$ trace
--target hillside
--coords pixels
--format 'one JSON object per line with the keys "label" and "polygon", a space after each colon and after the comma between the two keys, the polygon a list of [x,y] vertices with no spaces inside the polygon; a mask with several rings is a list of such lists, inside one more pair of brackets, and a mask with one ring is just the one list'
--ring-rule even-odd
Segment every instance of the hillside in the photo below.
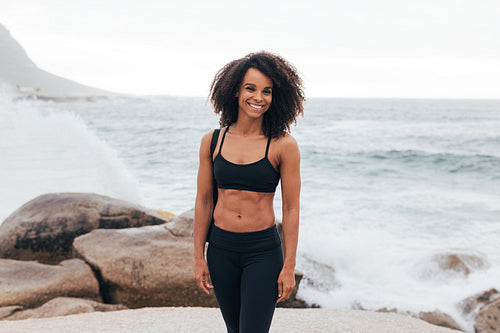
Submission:
{"label": "hillside", "polygon": [[6,85],[13,90],[16,91],[16,95],[25,96],[31,96],[55,98],[95,96],[111,95],[113,93],[102,90],[77,83],[77,82],[54,75],[37,67],[35,63],[31,60],[22,46],[15,40],[7,29],[0,23],[0,84],[4,86]]}

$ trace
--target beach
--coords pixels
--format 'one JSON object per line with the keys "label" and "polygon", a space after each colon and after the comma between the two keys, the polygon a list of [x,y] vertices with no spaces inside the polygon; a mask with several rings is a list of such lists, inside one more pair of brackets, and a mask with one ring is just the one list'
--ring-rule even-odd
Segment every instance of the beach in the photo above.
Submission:
{"label": "beach", "polygon": [[[43,332],[52,333],[75,333],[79,332],[112,333],[152,332],[159,333],[175,332],[206,333],[225,332],[225,327],[219,309],[215,308],[145,308],[134,310],[126,310],[111,312],[98,312],[50,318],[0,322],[0,331],[6,333]],[[458,331],[432,325],[417,319],[393,313],[384,313],[354,310],[316,309],[287,309],[277,308],[271,328],[271,333],[288,332],[296,332],[363,333],[407,333],[414,332],[437,333],[450,333]]]}
{"label": "beach", "polygon": [[[442,312],[448,315],[465,331],[474,332],[475,316],[463,313],[463,301],[493,288],[499,289],[500,258],[498,250],[499,168],[499,101],[479,100],[312,99],[307,102],[307,114],[291,130],[301,149],[302,193],[297,269],[304,275],[297,296],[309,305],[329,309],[395,309],[400,313]],[[201,98],[152,97],[137,99],[114,98],[92,102],[49,102],[0,100],[0,154],[2,158],[0,224],[21,206],[39,196],[48,193],[95,193],[141,205],[149,209],[167,211],[179,216],[194,206],[199,139],[209,130],[218,127],[217,118]],[[99,250],[101,262],[111,253],[109,267],[116,267],[115,260],[124,262],[123,269],[105,278],[125,286],[143,278],[126,263],[133,257],[137,262],[156,258],[149,255],[150,246],[143,246],[144,254],[130,245],[130,238],[141,247],[141,234],[156,227],[135,228],[134,222],[126,226],[109,215],[105,223],[93,218],[94,214],[90,209],[87,221],[90,232],[98,224],[116,223],[127,230],[93,232],[96,238],[114,233],[120,245],[111,245],[111,250],[89,244],[82,251]],[[142,290],[122,293],[114,300],[103,299],[104,303],[125,305],[131,308],[146,306],[196,306],[191,293],[189,298],[175,297],[176,303],[160,304],[170,290],[185,290],[162,286],[161,293]],[[150,261],[147,278],[155,289],[158,274],[157,263]],[[70,242],[63,241],[65,257],[50,259],[54,265],[72,257],[73,249]],[[277,221],[281,218],[281,192],[278,188],[274,203]],[[157,301],[146,304],[135,294],[144,292]],[[70,215],[75,217],[73,226],[79,226],[79,212],[69,209],[65,219]],[[186,267],[184,285],[189,287],[193,277]],[[94,281],[90,299],[98,297],[98,282]],[[59,292],[52,297],[83,297]],[[187,239],[181,242],[186,250],[192,248]],[[17,240],[5,232],[5,240]],[[82,273],[87,264],[81,261]],[[59,267],[62,275],[67,269]]]}

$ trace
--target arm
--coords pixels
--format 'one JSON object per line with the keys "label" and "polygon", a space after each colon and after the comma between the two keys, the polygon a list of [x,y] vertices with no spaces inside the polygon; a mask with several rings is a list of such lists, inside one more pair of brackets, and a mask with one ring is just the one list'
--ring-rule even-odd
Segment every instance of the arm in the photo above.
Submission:
{"label": "arm", "polygon": [[289,298],[295,286],[295,278],[294,273],[298,238],[299,224],[300,194],[301,181],[300,176],[300,154],[297,143],[293,137],[287,135],[283,144],[283,148],[281,151],[280,166],[282,197],[282,223],[285,253],[284,254],[284,265],[278,280],[278,285],[279,297],[277,301],[280,302]]}
{"label": "arm", "polygon": [[208,289],[213,287],[210,282],[208,268],[204,254],[206,238],[213,211],[213,173],[212,158],[210,155],[210,144],[213,131],[202,137],[199,154],[199,166],[197,180],[197,191],[195,203],[195,210],[193,226],[194,246],[194,278],[201,289],[208,294]]}

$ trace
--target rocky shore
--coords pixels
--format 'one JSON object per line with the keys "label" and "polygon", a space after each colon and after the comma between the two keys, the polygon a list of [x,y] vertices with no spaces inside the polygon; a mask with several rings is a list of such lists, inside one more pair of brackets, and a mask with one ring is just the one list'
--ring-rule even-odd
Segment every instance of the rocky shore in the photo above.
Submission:
{"label": "rocky shore", "polygon": [[[124,327],[133,327],[129,332],[159,331],[151,329],[161,316],[162,332],[200,332],[221,331],[223,323],[216,310],[199,307],[217,307],[214,295],[207,296],[199,291],[192,278],[192,237],[193,209],[178,216],[166,212],[153,210],[128,202],[90,193],[60,193],[42,195],[25,204],[9,216],[0,226],[0,321],[0,332],[23,332],[33,326],[43,333],[45,327],[84,327],[103,326],[84,331],[107,332],[126,332],[115,325],[106,329],[104,322],[126,323]],[[296,331],[292,327],[311,333],[311,324],[302,328],[301,323],[289,324],[307,313],[308,322],[312,318],[332,330],[324,330],[318,325],[318,332],[441,332],[436,325],[457,329],[462,329],[449,315],[438,312],[396,314],[397,310],[382,309],[378,312],[328,310],[324,309],[292,310],[278,309],[273,332]],[[500,331],[500,293],[493,289],[464,300],[459,305],[464,315],[475,321],[475,332],[481,333]],[[480,258],[458,253],[444,253],[431,259],[442,269],[465,275],[484,264]],[[289,301],[280,303],[280,307],[306,308],[311,306],[296,296],[303,274],[296,273],[297,287]],[[182,324],[181,318],[193,318],[199,328],[167,330]],[[149,307],[159,307],[155,309],[125,310]],[[370,324],[375,325],[373,330],[362,327]],[[211,326],[202,326],[210,318]],[[81,332],[77,330],[64,329],[65,332]],[[337,327],[351,327],[342,330]]]}

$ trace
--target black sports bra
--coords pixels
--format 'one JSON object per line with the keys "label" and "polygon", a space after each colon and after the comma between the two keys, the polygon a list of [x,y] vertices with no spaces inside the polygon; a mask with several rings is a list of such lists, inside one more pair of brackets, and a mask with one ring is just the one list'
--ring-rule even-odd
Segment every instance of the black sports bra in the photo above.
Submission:
{"label": "black sports bra", "polygon": [[280,174],[274,168],[268,158],[268,152],[271,138],[268,139],[264,158],[252,163],[246,164],[239,164],[233,163],[225,159],[220,152],[227,132],[229,128],[229,125],[224,132],[220,145],[218,153],[213,162],[213,166],[214,176],[217,184],[217,188],[226,189],[231,189],[269,193],[274,193],[279,182]]}

